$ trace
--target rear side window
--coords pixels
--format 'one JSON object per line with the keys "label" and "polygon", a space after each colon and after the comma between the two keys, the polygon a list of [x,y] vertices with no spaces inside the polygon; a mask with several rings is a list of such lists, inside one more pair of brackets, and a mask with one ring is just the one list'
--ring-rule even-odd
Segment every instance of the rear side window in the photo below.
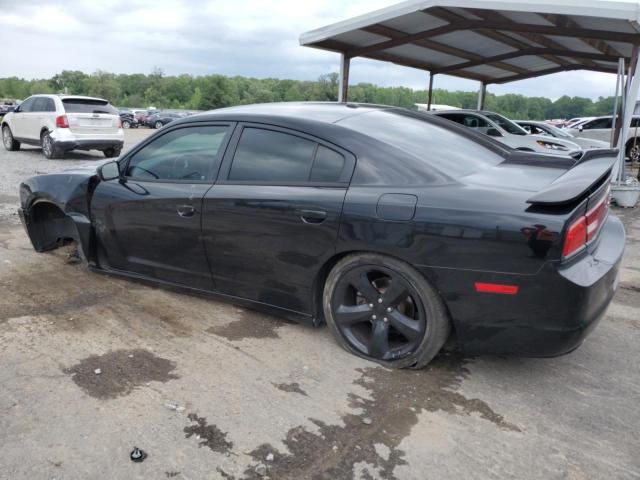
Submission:
{"label": "rear side window", "polygon": [[345,160],[343,155],[319,144],[316,154],[311,173],[310,179],[312,182],[327,183],[338,182],[345,165]]}
{"label": "rear side window", "polygon": [[435,124],[425,119],[418,118],[408,114],[397,111],[389,111],[379,110],[345,118],[337,124],[349,128],[376,139],[403,151],[425,163],[425,167],[431,166],[440,172],[454,178],[467,175],[502,162],[504,158],[481,144],[456,132]]}
{"label": "rear side window", "polygon": [[308,180],[316,147],[316,143],[300,137],[280,132],[255,128],[244,128],[235,153],[228,179],[233,181],[270,182],[303,182]]}
{"label": "rear side window", "polygon": [[132,156],[127,165],[126,176],[141,180],[159,180],[194,182],[209,180],[212,176],[213,167],[217,160],[219,151],[228,130],[228,126],[198,126],[196,127],[186,127],[171,131],[155,139]]}
{"label": "rear side window", "polygon": [[89,99],[63,99],[62,101],[66,113],[82,113],[109,114],[118,115],[118,111],[106,101]]}
{"label": "rear side window", "polygon": [[340,182],[345,165],[345,159],[343,155],[314,141],[283,132],[250,127],[245,127],[238,143],[228,177],[229,181],[260,183],[330,183]]}

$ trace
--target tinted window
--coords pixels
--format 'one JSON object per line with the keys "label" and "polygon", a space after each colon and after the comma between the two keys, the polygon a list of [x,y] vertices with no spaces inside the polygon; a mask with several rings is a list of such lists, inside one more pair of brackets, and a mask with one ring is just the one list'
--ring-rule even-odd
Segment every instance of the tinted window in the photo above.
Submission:
{"label": "tinted window", "polygon": [[493,113],[487,113],[486,116],[488,118],[510,134],[519,135],[525,135],[528,133],[515,123],[503,116]]}
{"label": "tinted window", "polygon": [[640,127],[640,118],[633,118],[631,123],[631,127],[633,128],[637,128]]}
{"label": "tinted window", "polygon": [[55,104],[54,100],[50,98],[46,98],[45,101],[44,111],[47,112],[55,112],[56,110]]}
{"label": "tinted window", "polygon": [[39,97],[30,97],[20,104],[20,110],[23,112],[31,112],[34,105],[34,103],[37,99]]}
{"label": "tinted window", "polygon": [[612,118],[602,118],[593,120],[583,125],[583,130],[598,129],[608,129],[612,128]]}
{"label": "tinted window", "polygon": [[118,111],[106,101],[89,99],[64,99],[62,100],[66,113],[97,113],[118,115]]}
{"label": "tinted window", "polygon": [[345,161],[344,157],[340,154],[332,150],[321,145],[319,145],[313,165],[310,180],[314,182],[324,183],[325,182],[338,182],[344,167]]}
{"label": "tinted window", "polygon": [[140,179],[152,180],[197,181],[207,180],[211,178],[211,171],[228,128],[224,126],[200,126],[183,128],[169,132],[157,138],[140,150],[130,159],[127,169],[127,176]]}
{"label": "tinted window", "polygon": [[426,167],[430,166],[454,178],[466,175],[501,162],[503,158],[480,144],[460,134],[426,120],[397,112],[375,111],[359,115],[351,116],[336,123],[340,125],[352,129],[386,143],[407,153],[418,159],[423,160]]}
{"label": "tinted window", "polygon": [[42,97],[38,97],[33,104],[30,111],[33,112],[43,112],[45,111],[46,103],[46,98]]}
{"label": "tinted window", "polygon": [[244,128],[235,153],[228,180],[237,181],[292,182],[301,182],[308,181],[314,154],[316,143],[297,136],[275,131],[253,128]]}

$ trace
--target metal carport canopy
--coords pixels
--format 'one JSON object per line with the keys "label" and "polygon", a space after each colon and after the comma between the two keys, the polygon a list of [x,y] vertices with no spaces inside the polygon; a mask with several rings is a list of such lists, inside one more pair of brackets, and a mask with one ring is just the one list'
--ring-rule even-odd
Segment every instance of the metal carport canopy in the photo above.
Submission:
{"label": "metal carport canopy", "polygon": [[637,46],[640,42],[640,2],[593,0],[538,0],[533,2],[498,0],[410,0],[399,4],[304,33],[300,37],[300,45],[337,52],[342,55],[339,100],[347,101],[349,65],[350,58],[359,57],[381,60],[430,72],[430,88],[435,74],[445,74],[479,81],[484,85],[510,82],[564,71],[579,70],[618,73],[618,60],[624,58],[631,70],[637,57]]}

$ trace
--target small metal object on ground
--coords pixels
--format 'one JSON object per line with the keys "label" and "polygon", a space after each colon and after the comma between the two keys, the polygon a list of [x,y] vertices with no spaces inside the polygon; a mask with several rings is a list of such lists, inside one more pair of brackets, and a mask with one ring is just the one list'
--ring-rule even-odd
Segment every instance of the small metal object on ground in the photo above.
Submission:
{"label": "small metal object on ground", "polygon": [[133,450],[130,454],[130,459],[134,462],[142,462],[147,456],[147,454],[142,450],[135,446]]}

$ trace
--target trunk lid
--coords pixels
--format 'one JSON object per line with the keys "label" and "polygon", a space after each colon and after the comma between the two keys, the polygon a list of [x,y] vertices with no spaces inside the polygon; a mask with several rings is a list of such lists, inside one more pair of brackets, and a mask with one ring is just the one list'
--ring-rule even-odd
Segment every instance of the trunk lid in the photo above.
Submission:
{"label": "trunk lid", "polygon": [[106,100],[82,98],[64,98],[62,101],[68,121],[71,132],[79,134],[113,134],[118,132],[120,121],[119,113]]}

